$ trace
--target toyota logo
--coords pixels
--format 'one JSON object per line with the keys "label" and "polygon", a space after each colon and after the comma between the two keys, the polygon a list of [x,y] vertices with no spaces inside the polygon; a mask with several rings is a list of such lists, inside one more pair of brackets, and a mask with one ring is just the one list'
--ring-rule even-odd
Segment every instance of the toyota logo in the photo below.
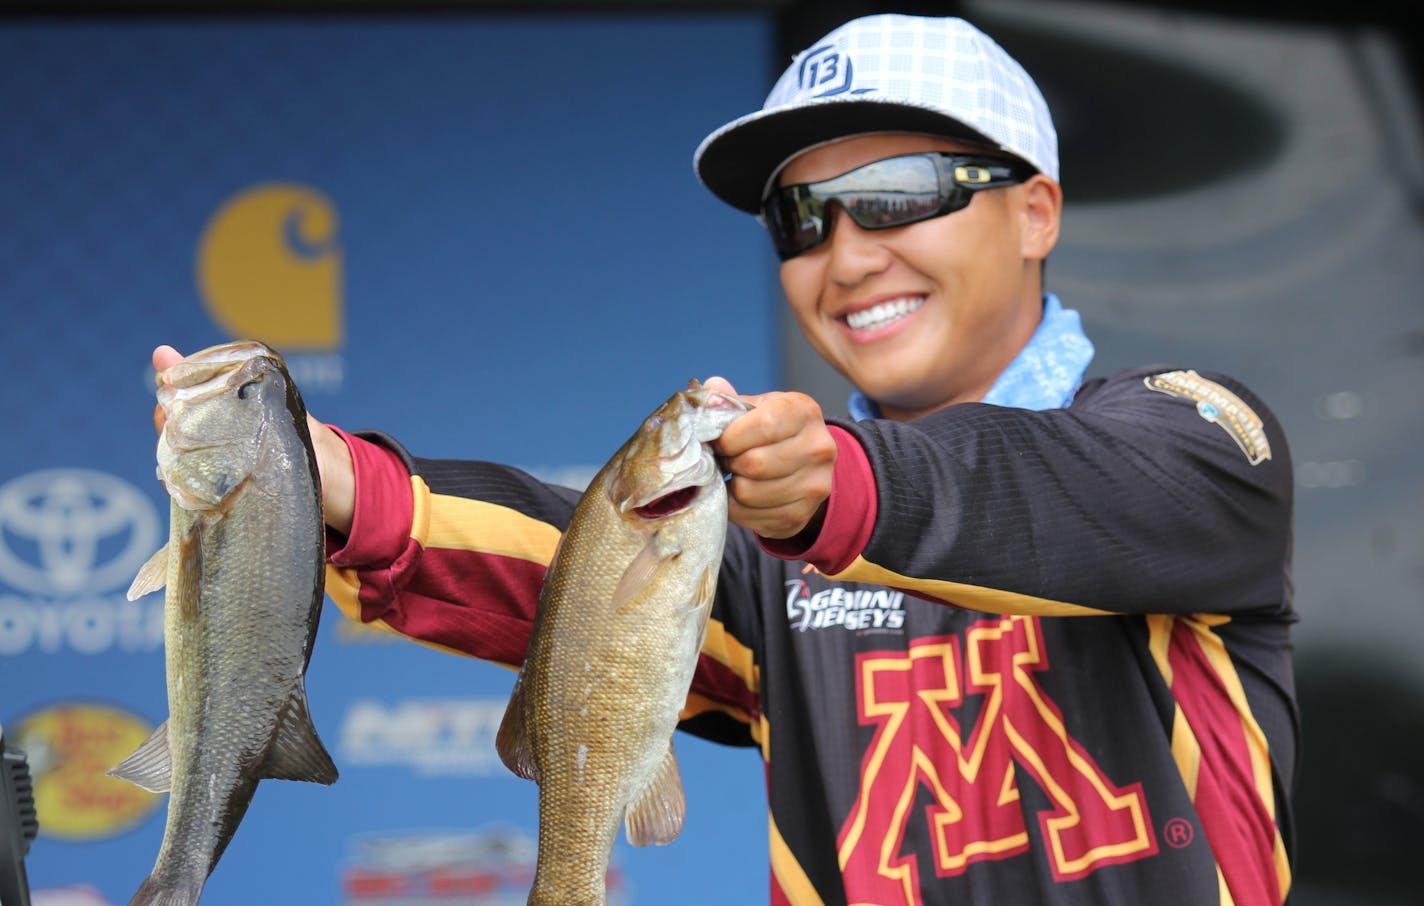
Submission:
{"label": "toyota logo", "polygon": [[158,519],[153,504],[133,486],[109,474],[88,469],[51,469],[33,472],[0,486],[0,582],[26,592],[58,597],[105,591],[128,584],[159,543]]}

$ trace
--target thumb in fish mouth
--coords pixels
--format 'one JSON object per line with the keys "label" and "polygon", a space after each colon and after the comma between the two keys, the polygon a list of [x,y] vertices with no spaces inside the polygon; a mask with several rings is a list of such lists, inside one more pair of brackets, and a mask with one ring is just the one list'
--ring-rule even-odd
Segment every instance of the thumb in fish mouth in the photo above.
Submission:
{"label": "thumb in fish mouth", "polygon": [[710,390],[727,395],[736,396],[737,392],[731,383],[725,378],[718,376],[712,376],[702,383],[705,389]]}
{"label": "thumb in fish mouth", "polygon": [[[182,359],[183,355],[170,345],[160,345],[154,349],[151,355],[151,362],[155,375],[165,370]],[[153,421],[156,433],[161,433],[166,421],[166,415],[161,405],[154,406]]]}

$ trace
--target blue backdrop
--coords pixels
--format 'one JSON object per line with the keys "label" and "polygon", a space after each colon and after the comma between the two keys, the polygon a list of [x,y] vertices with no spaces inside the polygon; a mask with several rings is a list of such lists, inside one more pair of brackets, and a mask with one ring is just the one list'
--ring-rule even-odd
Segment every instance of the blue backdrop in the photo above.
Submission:
{"label": "blue backdrop", "polygon": [[[124,903],[151,867],[161,840],[166,800],[102,775],[165,718],[161,594],[131,604],[122,597],[136,568],[166,537],[167,500],[155,478],[150,349],[164,341],[188,352],[238,335],[267,338],[286,353],[313,414],[348,428],[383,428],[421,455],[499,459],[569,483],[585,479],[662,399],[694,376],[725,374],[747,393],[773,384],[776,314],[767,243],[752,221],[718,204],[695,182],[690,155],[704,133],[759,103],[769,80],[770,21],[745,17],[433,18],[23,22],[0,26],[0,206],[8,220],[0,246],[2,444],[0,448],[0,718],[8,742],[29,752],[42,828],[26,862],[37,902]],[[522,903],[534,852],[536,787],[503,769],[492,746],[513,674],[490,665],[365,632],[328,604],[307,680],[314,721],[343,774],[335,786],[265,782],[208,887],[205,903]],[[765,809],[759,756],[678,737],[689,802],[687,830],[671,847],[615,851],[616,903],[752,903],[767,898]]]}

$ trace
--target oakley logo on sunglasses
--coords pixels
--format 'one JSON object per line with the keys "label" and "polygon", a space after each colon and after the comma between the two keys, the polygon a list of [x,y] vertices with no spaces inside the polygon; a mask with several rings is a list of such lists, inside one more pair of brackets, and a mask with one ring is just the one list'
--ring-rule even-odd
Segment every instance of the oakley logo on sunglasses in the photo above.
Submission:
{"label": "oakley logo on sunglasses", "polygon": [[854,66],[850,57],[842,55],[832,43],[811,49],[802,60],[799,73],[799,82],[802,91],[811,93],[811,97],[824,97],[843,93],[850,89]]}
{"label": "oakley logo on sunglasses", "polygon": [[969,154],[926,152],[881,159],[827,180],[774,188],[763,202],[761,217],[782,260],[787,260],[825,243],[831,229],[830,205],[837,204],[862,230],[877,230],[903,226],[952,213],[967,207],[976,191],[1021,183],[1036,172],[1033,166],[1017,159]]}

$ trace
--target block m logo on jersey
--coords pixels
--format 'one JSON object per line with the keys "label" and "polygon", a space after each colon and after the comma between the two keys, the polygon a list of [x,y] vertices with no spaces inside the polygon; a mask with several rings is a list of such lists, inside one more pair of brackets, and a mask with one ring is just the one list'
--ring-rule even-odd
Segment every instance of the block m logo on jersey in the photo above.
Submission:
{"label": "block m logo on jersey", "polygon": [[[920,868],[914,857],[899,854],[908,822],[926,820],[933,847],[935,873],[942,878],[962,874],[972,862],[1009,858],[1026,852],[1030,845],[1014,766],[1026,770],[1054,806],[1036,815],[1055,880],[1074,880],[1106,865],[1130,861],[1156,853],[1157,845],[1140,782],[1119,788],[1069,734],[1060,710],[1044,693],[1032,675],[1046,669],[1038,619],[1014,616],[980,621],[960,636],[920,639],[907,651],[862,653],[857,660],[857,698],[860,723],[877,728],[862,764],[859,797],[839,835],[839,854],[849,904],[919,904]],[[984,697],[968,735],[955,715],[968,695]],[[934,801],[921,813],[914,806],[923,787]]]}

